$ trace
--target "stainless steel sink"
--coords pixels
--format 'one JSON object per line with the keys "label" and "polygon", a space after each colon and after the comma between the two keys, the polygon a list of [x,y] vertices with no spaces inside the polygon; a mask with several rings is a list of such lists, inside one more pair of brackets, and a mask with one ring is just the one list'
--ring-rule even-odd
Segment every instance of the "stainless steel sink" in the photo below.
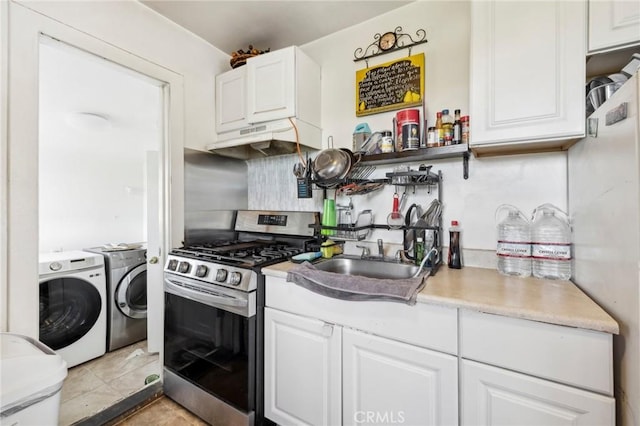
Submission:
{"label": "stainless steel sink", "polygon": [[[403,279],[413,277],[420,268],[415,265],[377,260],[366,259],[346,257],[336,257],[320,262],[314,265],[317,269],[325,271],[348,275],[356,275],[380,279]],[[430,269],[426,268],[421,271],[421,274],[428,274]]]}

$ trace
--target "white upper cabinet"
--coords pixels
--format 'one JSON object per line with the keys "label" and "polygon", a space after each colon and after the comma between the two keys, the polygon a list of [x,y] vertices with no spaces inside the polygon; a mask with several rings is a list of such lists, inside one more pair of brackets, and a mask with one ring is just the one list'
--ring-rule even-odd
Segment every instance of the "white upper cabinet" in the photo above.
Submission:
{"label": "white upper cabinet", "polygon": [[216,76],[216,128],[218,133],[220,133],[245,127],[248,123],[247,114],[246,81],[247,67],[240,67],[230,71]]}
{"label": "white upper cabinet", "polygon": [[636,0],[611,0],[609,1],[589,1],[589,52],[597,52],[640,44],[640,3]]}
{"label": "white upper cabinet", "polygon": [[571,141],[584,137],[585,100],[586,4],[581,1],[558,1],[543,2],[473,1],[472,6],[470,98],[471,132],[471,148],[476,154],[561,149]]}
{"label": "white upper cabinet", "polygon": [[294,118],[319,128],[321,123],[320,89],[320,67],[297,47],[293,46],[257,56],[248,59],[246,65],[216,76],[216,132],[220,134],[255,124],[290,118]]}
{"label": "white upper cabinet", "polygon": [[248,101],[250,121],[255,122],[267,121],[295,116],[296,109],[295,94],[295,82],[296,78],[295,65],[295,48],[288,48],[253,58],[247,62],[248,80]]}

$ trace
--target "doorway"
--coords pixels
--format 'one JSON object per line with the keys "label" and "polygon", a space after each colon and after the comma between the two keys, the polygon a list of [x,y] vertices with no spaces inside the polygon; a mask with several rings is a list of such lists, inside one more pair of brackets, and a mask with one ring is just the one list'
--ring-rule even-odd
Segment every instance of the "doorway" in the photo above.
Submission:
{"label": "doorway", "polygon": [[[147,266],[146,251],[149,240],[152,247],[163,239],[159,223],[150,213],[157,213],[161,171],[158,160],[163,144],[164,116],[163,83],[70,45],[42,36],[39,47],[38,225],[40,262],[52,257],[64,259],[86,255],[105,263],[100,269],[105,280],[84,281],[62,274],[40,276],[40,339],[62,355],[70,368],[62,389],[60,423],[64,425],[89,417],[143,389],[149,377],[160,377],[161,367],[158,355],[149,350],[147,343]],[[127,295],[134,296],[137,315],[133,316],[119,300]],[[68,343],[51,346],[54,342],[48,336],[74,336]],[[93,296],[92,310],[84,309],[89,296]]]}
{"label": "doorway", "polygon": [[[162,355],[162,269],[167,249],[182,239],[182,194],[184,97],[183,76],[90,35],[31,10],[14,2],[9,2],[0,11],[11,11],[7,33],[12,45],[7,54],[6,87],[10,87],[7,97],[7,142],[2,151],[7,153],[6,163],[7,191],[2,192],[7,233],[2,248],[7,257],[0,260],[6,284],[0,304],[7,315],[2,317],[4,330],[38,338],[39,332],[38,280],[39,236],[39,114],[39,66],[42,34],[113,64],[118,64],[162,83],[163,114],[161,150],[147,156],[155,165],[143,171],[143,176],[157,176],[151,180],[158,183],[157,191],[146,191],[157,195],[155,200],[147,200],[148,205],[155,204],[147,210],[160,231],[159,240],[152,243],[152,236],[148,234],[148,279],[155,291],[148,294],[149,320],[154,326],[160,359]],[[73,187],[81,194],[88,189],[76,180]],[[156,313],[159,317],[151,319],[153,302],[157,305]],[[153,301],[152,294],[159,295],[159,300]],[[132,186],[128,189],[133,194],[136,188]]]}

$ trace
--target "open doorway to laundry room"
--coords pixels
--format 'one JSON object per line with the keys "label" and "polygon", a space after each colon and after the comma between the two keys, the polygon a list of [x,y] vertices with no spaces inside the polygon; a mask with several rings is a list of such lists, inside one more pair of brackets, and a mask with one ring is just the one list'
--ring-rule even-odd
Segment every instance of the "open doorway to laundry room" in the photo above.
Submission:
{"label": "open doorway to laundry room", "polygon": [[[58,351],[71,367],[63,388],[60,415],[60,424],[70,424],[95,414],[142,389],[147,379],[162,372],[157,351],[147,346],[147,336],[147,301],[147,245],[159,247],[162,236],[161,221],[162,155],[165,127],[164,83],[64,43],[42,36],[39,51],[38,205],[40,268],[40,339]],[[56,261],[62,269],[53,271],[46,266]],[[75,271],[92,271],[80,277]],[[104,263],[104,268],[89,269]]]}

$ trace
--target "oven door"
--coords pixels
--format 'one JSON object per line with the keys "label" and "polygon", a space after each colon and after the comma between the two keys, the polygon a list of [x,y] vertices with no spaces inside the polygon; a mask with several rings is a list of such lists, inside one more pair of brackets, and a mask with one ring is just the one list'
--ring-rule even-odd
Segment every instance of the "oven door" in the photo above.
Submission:
{"label": "oven door", "polygon": [[256,315],[255,292],[247,293],[214,285],[204,284],[192,279],[165,274],[165,332],[164,367],[225,403],[245,413],[252,413],[255,409],[255,381]]}

